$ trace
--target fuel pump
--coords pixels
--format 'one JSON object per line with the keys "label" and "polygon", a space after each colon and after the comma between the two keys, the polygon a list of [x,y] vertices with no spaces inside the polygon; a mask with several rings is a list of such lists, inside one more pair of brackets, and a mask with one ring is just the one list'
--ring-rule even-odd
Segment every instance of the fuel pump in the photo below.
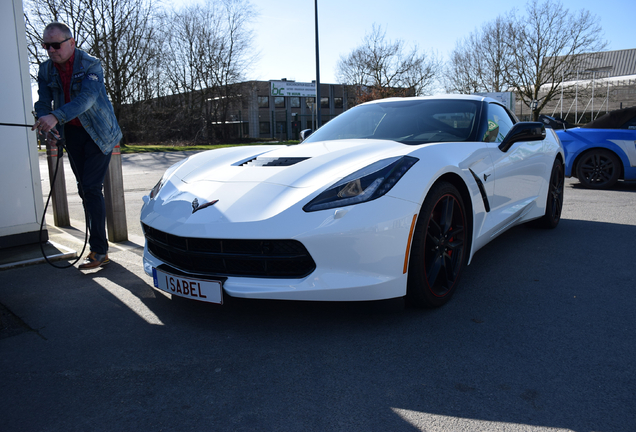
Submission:
{"label": "fuel pump", "polygon": [[[85,230],[85,236],[83,248],[76,260],[69,264],[61,266],[55,265],[46,255],[43,244],[44,244],[42,237],[43,235],[46,213],[52,196],[53,188],[56,180],[60,162],[63,156],[64,145],[64,141],[55,130],[50,130],[44,137],[44,139],[47,143],[54,142],[57,149],[57,158],[56,165],[50,189],[40,223],[39,238],[39,242],[42,255],[48,264],[56,268],[62,269],[72,267],[82,258],[88,242],[88,219],[85,214],[86,225]],[[0,123],[0,126],[13,127],[22,127],[33,128],[33,125],[12,123]],[[73,163],[69,153],[69,160],[72,165]],[[81,182],[78,181],[79,188],[81,189]]]}

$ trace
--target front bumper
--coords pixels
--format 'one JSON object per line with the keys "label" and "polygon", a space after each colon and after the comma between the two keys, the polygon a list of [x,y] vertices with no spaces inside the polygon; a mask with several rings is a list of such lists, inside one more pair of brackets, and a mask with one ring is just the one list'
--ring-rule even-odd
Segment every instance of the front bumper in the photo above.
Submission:
{"label": "front bumper", "polygon": [[[292,239],[303,244],[315,263],[315,269],[308,275],[301,277],[246,276],[227,274],[219,274],[227,278],[223,284],[224,293],[233,297],[265,299],[324,301],[355,301],[378,300],[400,297],[406,295],[408,241],[414,217],[420,209],[415,203],[386,196],[380,199],[360,205],[311,213],[290,209],[270,219],[251,222],[207,224],[203,221],[181,224],[176,235],[194,236],[198,233],[205,232],[207,238],[258,239],[257,233],[267,233],[266,239]],[[145,273],[152,276],[152,269],[164,265],[185,271],[172,263],[167,263],[153,255],[146,244],[143,260]],[[157,217],[147,217],[145,221],[142,213],[142,223],[167,231],[173,222],[166,223],[164,227]],[[193,277],[201,277],[201,274],[189,273]]]}

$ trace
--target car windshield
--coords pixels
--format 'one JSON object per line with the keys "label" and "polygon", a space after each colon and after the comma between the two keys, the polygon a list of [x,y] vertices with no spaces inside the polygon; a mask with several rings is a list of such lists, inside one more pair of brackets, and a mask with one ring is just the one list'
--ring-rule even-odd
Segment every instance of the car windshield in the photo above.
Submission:
{"label": "car windshield", "polygon": [[446,142],[469,141],[474,140],[476,126],[475,121],[480,102],[469,100],[414,100],[389,101],[357,106],[336,117],[314,133],[303,142],[312,142],[351,139],[376,139],[397,141],[404,144],[413,145],[435,142]]}

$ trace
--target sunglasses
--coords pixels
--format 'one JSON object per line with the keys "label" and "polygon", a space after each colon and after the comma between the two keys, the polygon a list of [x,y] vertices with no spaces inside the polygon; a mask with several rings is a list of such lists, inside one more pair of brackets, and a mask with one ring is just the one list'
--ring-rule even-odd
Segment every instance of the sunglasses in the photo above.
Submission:
{"label": "sunglasses", "polygon": [[42,43],[42,47],[46,50],[48,51],[51,47],[52,48],[55,50],[59,50],[62,44],[67,41],[71,39],[71,37],[68,38],[60,42],[44,43]]}

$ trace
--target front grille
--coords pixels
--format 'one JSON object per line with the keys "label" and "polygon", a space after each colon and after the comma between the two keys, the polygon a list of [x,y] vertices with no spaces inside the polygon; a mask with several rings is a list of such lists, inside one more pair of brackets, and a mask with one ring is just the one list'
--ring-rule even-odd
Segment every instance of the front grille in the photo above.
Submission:
{"label": "front grille", "polygon": [[160,260],[182,271],[203,275],[278,278],[301,278],[310,274],[316,267],[315,263],[302,243],[294,240],[258,240],[216,239],[185,237],[180,237],[166,233],[143,224],[143,228],[149,251]]}

